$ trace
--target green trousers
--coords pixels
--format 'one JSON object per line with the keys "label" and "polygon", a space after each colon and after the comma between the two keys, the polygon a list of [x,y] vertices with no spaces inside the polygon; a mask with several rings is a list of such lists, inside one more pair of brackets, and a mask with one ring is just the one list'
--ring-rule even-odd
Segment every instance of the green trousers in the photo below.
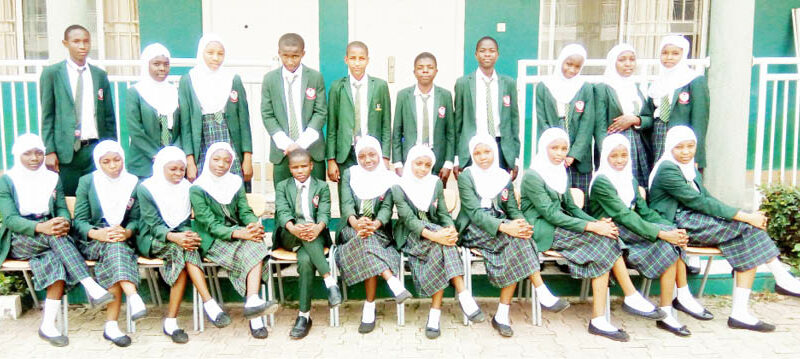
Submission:
{"label": "green trousers", "polygon": [[65,196],[75,196],[80,177],[90,173],[95,170],[93,158],[93,151],[97,141],[81,147],[78,152],[74,153],[72,161],[69,164],[59,163],[59,176],[62,183]]}
{"label": "green trousers", "polygon": [[321,236],[310,242],[301,240],[293,235],[287,230],[281,230],[281,247],[290,251],[296,251],[297,255],[297,262],[299,278],[299,310],[302,312],[308,312],[311,308],[311,300],[313,280],[315,271],[323,275],[330,272],[330,268],[326,257],[324,253],[324,245],[325,239]]}

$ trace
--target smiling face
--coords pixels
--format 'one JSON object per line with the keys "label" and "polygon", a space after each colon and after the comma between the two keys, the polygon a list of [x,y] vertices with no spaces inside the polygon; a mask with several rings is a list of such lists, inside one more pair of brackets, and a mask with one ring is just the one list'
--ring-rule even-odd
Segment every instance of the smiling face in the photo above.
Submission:
{"label": "smiling face", "polygon": [[207,44],[203,52],[203,59],[205,63],[210,70],[215,71],[221,66],[224,60],[225,56],[225,50],[222,44],[215,41],[213,41]]}
{"label": "smiling face", "polygon": [[82,29],[72,29],[67,35],[66,39],[62,40],[62,44],[68,49],[69,55],[73,62],[82,66],[85,62],[87,56],[91,49],[91,43],[90,34],[86,31]]}
{"label": "smiling face", "polygon": [[172,184],[179,184],[185,175],[185,171],[186,167],[184,163],[176,160],[167,163],[163,166],[165,179]]}
{"label": "smiling face", "polygon": [[291,174],[293,178],[302,183],[304,183],[309,177],[313,169],[313,163],[309,157],[305,156],[306,157],[289,157],[289,169]]}
{"label": "smiling face", "polygon": [[679,143],[673,148],[671,152],[676,161],[682,164],[689,164],[695,156],[696,150],[696,140],[686,140]]}
{"label": "smiling face", "polygon": [[548,158],[552,163],[557,165],[563,163],[565,159],[568,152],[569,147],[567,141],[563,139],[557,139],[549,144],[547,147],[547,152]]}
{"label": "smiling face", "polygon": [[624,51],[618,56],[615,64],[616,70],[620,76],[624,77],[628,77],[632,75],[636,67],[636,55],[631,51]]}
{"label": "smiling face", "polygon": [[41,166],[44,160],[44,152],[40,149],[33,148],[25,152],[21,155],[21,162],[24,167],[30,171],[34,171],[38,170]]}
{"label": "smiling face", "polygon": [[668,68],[672,68],[681,61],[683,54],[683,49],[677,46],[673,45],[666,45],[661,49],[660,58],[661,63],[664,67]]}
{"label": "smiling face", "polygon": [[158,82],[164,81],[167,77],[170,71],[170,62],[168,57],[160,55],[155,57],[149,61],[149,73],[152,79]]}
{"label": "smiling face", "polygon": [[113,179],[118,178],[123,168],[123,160],[122,156],[118,153],[114,152],[109,152],[102,156],[101,155],[99,162],[101,170],[109,177]]}
{"label": "smiling face", "polygon": [[478,62],[480,68],[484,69],[489,70],[493,69],[497,60],[499,56],[499,52],[496,43],[489,39],[485,39],[478,44],[475,54],[475,57]]}
{"label": "smiling face", "polygon": [[346,55],[344,59],[352,76],[359,80],[364,76],[366,68],[369,62],[369,58],[368,54],[367,49],[359,46],[351,46],[347,51]]}
{"label": "smiling face", "polygon": [[358,162],[362,167],[368,171],[372,171],[376,169],[380,161],[379,155],[377,151],[370,147],[368,147],[363,149],[358,153],[357,158]]}
{"label": "smiling face", "polygon": [[618,171],[622,171],[625,167],[629,161],[629,152],[624,145],[619,145],[610,152],[607,160],[609,164],[614,170]]}
{"label": "smiling face", "polygon": [[304,49],[299,46],[289,46],[286,45],[279,47],[278,53],[282,63],[285,68],[290,72],[296,71],[300,64],[305,53]]}
{"label": "smiling face", "polygon": [[424,86],[430,86],[433,82],[435,77],[438,72],[437,65],[433,59],[429,58],[420,58],[415,64],[414,71],[414,75],[417,80],[419,85]]}
{"label": "smiling face", "polygon": [[218,149],[212,153],[209,162],[209,168],[216,177],[220,177],[226,174],[230,168],[232,163],[232,155],[226,150],[222,149]]}
{"label": "smiling face", "polygon": [[489,145],[481,143],[481,144],[476,145],[472,153],[472,157],[476,164],[482,169],[487,169],[491,167],[494,161],[494,156],[493,149]]}
{"label": "smiling face", "polygon": [[432,165],[433,167],[433,162],[431,158],[426,156],[422,156],[415,159],[412,163],[412,172],[416,178],[421,179],[431,173]]}
{"label": "smiling face", "polygon": [[584,62],[584,58],[579,55],[573,55],[566,58],[563,63],[561,68],[562,73],[566,79],[570,79],[574,77],[579,74],[582,68]]}

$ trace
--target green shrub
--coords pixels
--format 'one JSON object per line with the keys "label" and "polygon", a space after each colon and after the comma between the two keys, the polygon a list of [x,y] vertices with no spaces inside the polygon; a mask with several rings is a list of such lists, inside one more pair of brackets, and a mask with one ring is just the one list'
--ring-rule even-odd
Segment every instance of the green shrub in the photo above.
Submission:
{"label": "green shrub", "polygon": [[784,262],[790,264],[796,269],[800,269],[800,188],[778,184],[769,186],[765,185],[759,189],[766,196],[759,209],[769,218],[766,230],[779,248]]}
{"label": "green shrub", "polygon": [[25,294],[26,286],[24,281],[19,274],[12,274],[0,273],[0,295]]}

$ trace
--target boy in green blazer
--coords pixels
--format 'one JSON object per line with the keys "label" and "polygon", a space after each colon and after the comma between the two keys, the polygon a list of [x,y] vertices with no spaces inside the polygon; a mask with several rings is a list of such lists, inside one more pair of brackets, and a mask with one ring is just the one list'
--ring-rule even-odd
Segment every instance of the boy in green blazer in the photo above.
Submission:
{"label": "boy in green blazer", "polygon": [[385,166],[389,168],[389,156],[391,149],[391,102],[387,83],[381,79],[366,75],[365,71],[369,61],[367,45],[360,41],[353,41],[347,45],[345,59],[349,72],[348,76],[334,81],[331,87],[328,106],[326,155],[328,160],[328,177],[335,182],[339,181],[341,171],[357,163],[353,149],[358,139],[367,135],[373,136],[380,142],[383,153],[388,154],[384,158]]}
{"label": "boy in green blazer", "polygon": [[438,71],[436,57],[428,52],[423,52],[416,57],[414,63],[414,74],[417,79],[417,84],[402,90],[398,93],[392,136],[392,155],[395,170],[398,176],[402,176],[403,165],[411,148],[418,144],[424,144],[432,149],[437,160],[433,167],[432,173],[439,176],[442,182],[446,184],[453,167],[455,134],[453,119],[452,97],[449,91],[434,85],[433,81]]}
{"label": "boy in green blazer", "polygon": [[75,196],[79,178],[93,170],[92,153],[94,145],[101,139],[117,139],[115,115],[107,73],[99,68],[87,63],[87,57],[91,47],[90,33],[82,25],[71,25],[65,30],[62,44],[70,52],[67,60],[45,67],[40,78],[40,94],[42,110],[42,135],[46,148],[46,167],[59,173],[66,196]]}
{"label": "boy in green blazer", "polygon": [[298,148],[307,149],[314,163],[312,176],[321,180],[325,180],[325,149],[324,140],[321,136],[327,113],[324,82],[322,75],[317,71],[302,65],[301,61],[305,54],[303,37],[294,33],[287,33],[280,37],[278,44],[278,50],[283,66],[266,74],[263,79],[261,109],[263,122],[272,139],[270,150],[270,160],[273,164],[273,181],[275,185],[290,177],[286,154]]}
{"label": "boy in green blazer", "polygon": [[331,307],[338,306],[342,300],[340,291],[333,276],[323,248],[332,244],[328,228],[330,217],[330,193],[326,181],[310,176],[315,165],[309,152],[299,147],[287,154],[288,167],[292,177],[281,182],[276,187],[276,219],[278,227],[275,233],[275,246],[297,253],[300,292],[299,299],[299,313],[294,325],[290,332],[290,338],[301,339],[307,335],[312,325],[310,317],[312,287],[315,270],[321,274],[328,292],[328,300]]}

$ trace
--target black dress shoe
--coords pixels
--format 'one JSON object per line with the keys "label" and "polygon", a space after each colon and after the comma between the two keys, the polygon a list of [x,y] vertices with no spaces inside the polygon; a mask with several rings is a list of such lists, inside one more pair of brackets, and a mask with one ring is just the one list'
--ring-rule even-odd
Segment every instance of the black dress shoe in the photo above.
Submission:
{"label": "black dress shoe", "polygon": [[439,337],[441,333],[440,329],[436,329],[432,328],[426,326],[425,331],[425,336],[429,339],[435,339]]}
{"label": "black dress shoe", "polygon": [[112,293],[106,292],[106,294],[105,294],[99,298],[95,299],[90,297],[90,301],[93,306],[96,307],[101,308],[105,306],[114,300],[114,297]]}
{"label": "black dress shoe", "polygon": [[772,332],[777,328],[773,325],[759,320],[756,324],[752,325],[745,323],[731,317],[730,316],[727,323],[729,328],[736,329],[745,329],[753,331],[762,332]]}
{"label": "black dress shoe", "polygon": [[701,268],[697,266],[691,266],[687,264],[686,263],[687,274],[692,275],[696,275],[700,274]]}
{"label": "black dress shoe", "polygon": [[293,339],[301,339],[307,336],[309,332],[312,325],[312,320],[309,318],[298,316],[293,327],[290,332],[290,337]]}
{"label": "black dress shoe", "polygon": [[117,338],[113,338],[113,339],[107,335],[104,330],[103,337],[103,338],[110,341],[114,344],[119,347],[126,347],[130,346],[132,342],[130,337],[126,335]]}
{"label": "black dress shoe", "polygon": [[217,316],[216,318],[211,318],[206,311],[206,315],[208,319],[214,326],[218,328],[222,328],[226,327],[231,324],[231,320],[230,316],[226,313],[224,312],[220,312]]}
{"label": "black dress shoe", "polygon": [[792,292],[780,286],[776,283],[775,286],[775,292],[779,294],[784,295],[795,297],[800,297],[800,293]]}
{"label": "black dress shoe", "polygon": [[41,338],[49,343],[54,346],[59,347],[63,347],[68,345],[69,343],[68,337],[66,336],[61,335],[53,337],[48,336],[43,333],[40,328],[38,332],[40,338]]}
{"label": "black dress shoe", "polygon": [[166,330],[162,329],[163,333],[171,338],[171,339],[174,343],[181,344],[187,343],[189,340],[188,334],[182,329],[177,329],[172,332],[172,334],[167,333]]}
{"label": "black dress shoe", "polygon": [[667,324],[663,321],[660,320],[656,322],[657,328],[667,331],[676,335],[676,336],[687,337],[691,335],[691,333],[685,325],[681,326],[683,327],[677,328],[673,327]]}
{"label": "black dress shoe", "polygon": [[268,336],[268,331],[266,327],[267,326],[265,326],[258,329],[254,329],[250,327],[251,336],[254,338],[259,339],[266,339]]}
{"label": "black dress shoe", "polygon": [[267,307],[267,303],[266,302],[256,306],[249,306],[251,307],[246,306],[244,307],[243,314],[246,319],[253,319],[262,316],[265,312]]}
{"label": "black dress shoe", "polygon": [[485,316],[479,306],[476,311],[472,313],[466,313],[459,300],[459,307],[461,308],[462,312],[466,317],[467,315],[468,320],[473,323],[481,323],[485,321]]}
{"label": "black dress shoe", "polygon": [[131,321],[137,321],[143,318],[147,315],[147,308],[145,308],[142,310],[132,314],[131,317]]}
{"label": "black dress shoe", "polygon": [[568,308],[570,307],[570,303],[566,300],[562,298],[559,298],[556,303],[549,307],[544,305],[541,305],[542,309],[549,312],[558,313],[562,312]]}
{"label": "black dress shoe", "polygon": [[412,297],[412,294],[407,290],[405,290],[399,294],[395,296],[395,301],[398,303],[396,304],[401,304],[406,300]]}
{"label": "black dress shoe", "polygon": [[493,328],[497,330],[500,335],[504,337],[512,337],[513,335],[513,330],[510,325],[501,324],[497,322],[494,316],[491,322]]}
{"label": "black dress shoe", "polygon": [[374,321],[370,323],[366,323],[362,321],[359,326],[358,331],[358,332],[362,334],[366,334],[372,332],[374,329],[376,325],[376,321]]}
{"label": "black dress shoe", "polygon": [[672,303],[672,307],[687,314],[698,320],[706,321],[714,319],[714,315],[709,311],[703,307],[703,313],[698,314],[690,310],[680,303],[680,302],[676,297]]}
{"label": "black dress shoe", "polygon": [[338,286],[339,285],[334,285],[329,288],[328,289],[328,298],[329,306],[331,307],[335,307],[341,304],[342,302],[342,297],[341,292]]}
{"label": "black dress shoe", "polygon": [[588,333],[608,338],[615,341],[626,342],[630,340],[629,335],[625,331],[621,329],[617,329],[616,331],[607,331],[601,330],[596,327],[590,322],[588,329]]}
{"label": "black dress shoe", "polygon": [[661,309],[656,307],[654,310],[647,312],[640,311],[630,306],[623,302],[622,309],[626,312],[630,314],[642,317],[646,319],[653,320],[663,320],[668,315],[661,310]]}

